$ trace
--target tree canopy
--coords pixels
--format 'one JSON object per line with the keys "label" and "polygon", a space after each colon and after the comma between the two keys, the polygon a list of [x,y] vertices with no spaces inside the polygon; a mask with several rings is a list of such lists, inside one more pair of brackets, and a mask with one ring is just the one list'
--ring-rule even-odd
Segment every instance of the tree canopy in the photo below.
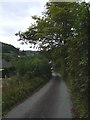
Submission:
{"label": "tree canopy", "polygon": [[36,43],[41,42],[40,47],[43,48],[43,51],[48,50],[44,55],[48,56],[49,59],[52,59],[55,64],[55,68],[56,72],[58,72],[63,75],[63,76],[68,82],[74,98],[75,105],[79,111],[79,114],[80,118],[86,118],[88,115],[88,68],[88,28],[90,25],[90,19],[89,15],[90,9],[90,4],[85,2],[48,2],[46,5],[46,11],[44,12],[42,17],[34,16],[32,17],[36,22],[29,27],[25,32],[20,32],[16,34],[19,35],[20,40],[24,41],[28,41],[31,43],[38,44]]}
{"label": "tree canopy", "polygon": [[[74,38],[81,33],[79,32],[82,31],[82,24],[84,29],[85,28],[86,28],[88,24],[87,21],[88,23],[89,5],[87,3],[83,2],[84,3],[70,2],[48,2],[46,5],[46,11],[44,12],[42,17],[35,16],[31,16],[33,17],[31,18],[35,20],[35,23],[30,26],[25,32],[20,32],[15,35],[19,35],[20,39],[18,39],[24,41],[29,41],[29,43],[32,43],[36,44],[39,42],[43,43],[39,46],[45,49],[49,48],[50,49],[54,47],[60,46],[62,43],[62,41],[66,42],[68,39],[69,38]],[[82,23],[81,21],[82,19]]]}

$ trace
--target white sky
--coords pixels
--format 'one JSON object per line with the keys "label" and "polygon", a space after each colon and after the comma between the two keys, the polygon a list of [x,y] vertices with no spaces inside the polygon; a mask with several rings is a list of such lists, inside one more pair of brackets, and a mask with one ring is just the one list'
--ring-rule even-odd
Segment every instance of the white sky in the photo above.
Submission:
{"label": "white sky", "polygon": [[[30,18],[32,17],[30,16],[36,15],[41,16],[44,9],[44,6],[48,0],[43,0],[45,1],[39,0],[14,0],[16,1],[12,0],[2,0],[2,2],[0,2],[0,41],[6,43],[13,45],[16,47],[18,47],[22,50],[26,50],[30,49],[30,45],[25,45],[27,44],[22,45],[17,41],[18,37],[14,35],[19,31],[24,31],[32,24],[30,23],[34,23],[34,20]],[[14,2],[11,2],[12,1]]]}
{"label": "white sky", "polygon": [[[44,5],[50,0],[1,0],[0,5],[0,41],[6,43],[10,44],[16,47],[18,47],[22,50],[27,50],[31,49],[30,46],[31,45],[21,45],[20,42],[17,41],[18,37],[14,35],[19,31],[24,31],[32,24],[30,23],[34,23],[34,20],[31,19],[31,16],[36,15],[41,16],[43,11],[44,11]],[[88,1],[90,0],[86,0]]]}

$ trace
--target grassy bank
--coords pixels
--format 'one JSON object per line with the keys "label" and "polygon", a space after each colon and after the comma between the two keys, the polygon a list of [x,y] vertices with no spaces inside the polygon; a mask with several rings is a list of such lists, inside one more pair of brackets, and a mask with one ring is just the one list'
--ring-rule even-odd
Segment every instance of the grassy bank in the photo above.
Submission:
{"label": "grassy bank", "polygon": [[[28,56],[26,55],[19,58],[14,58],[13,63],[14,63],[13,66],[14,70],[13,73],[14,73],[11,77],[7,78],[8,77],[4,78],[3,77],[2,94],[2,114],[5,115],[12,107],[21,102],[31,95],[36,89],[43,85],[50,80],[51,76],[51,70],[48,59],[43,56],[39,54],[34,54],[36,55],[28,55]],[[9,68],[8,70],[10,71]]]}
{"label": "grassy bank", "polygon": [[18,83],[18,79],[21,79],[16,77],[12,77],[14,78],[9,78],[3,79],[3,86],[2,91],[3,89],[2,100],[2,114],[4,115],[13,107],[17,104],[21,102],[31,95],[36,89],[44,85],[47,81],[42,79],[43,78],[36,77],[30,80],[26,80],[25,78],[21,78],[22,79],[22,82]]}

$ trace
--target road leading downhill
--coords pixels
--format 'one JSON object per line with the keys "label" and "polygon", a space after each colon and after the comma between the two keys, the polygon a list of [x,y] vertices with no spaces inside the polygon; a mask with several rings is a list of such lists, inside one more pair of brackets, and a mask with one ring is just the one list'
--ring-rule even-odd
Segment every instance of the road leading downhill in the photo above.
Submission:
{"label": "road leading downhill", "polygon": [[11,110],[7,115],[6,117],[9,118],[72,118],[72,113],[71,108],[72,110],[72,105],[68,91],[67,87],[64,81],[59,75],[55,74],[53,74],[53,79],[48,82],[45,86],[38,91],[25,101]]}

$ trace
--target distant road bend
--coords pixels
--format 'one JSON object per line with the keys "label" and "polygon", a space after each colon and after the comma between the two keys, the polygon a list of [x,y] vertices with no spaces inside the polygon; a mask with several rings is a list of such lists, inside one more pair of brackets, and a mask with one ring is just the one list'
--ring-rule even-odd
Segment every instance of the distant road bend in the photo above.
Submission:
{"label": "distant road bend", "polygon": [[26,100],[25,101],[14,108],[6,115],[6,118],[72,118],[73,114],[72,116],[72,110],[71,112],[72,107],[72,103],[70,99],[70,95],[69,95],[67,87],[64,81],[60,76],[61,75],[53,73],[53,78],[43,87],[39,90]]}

